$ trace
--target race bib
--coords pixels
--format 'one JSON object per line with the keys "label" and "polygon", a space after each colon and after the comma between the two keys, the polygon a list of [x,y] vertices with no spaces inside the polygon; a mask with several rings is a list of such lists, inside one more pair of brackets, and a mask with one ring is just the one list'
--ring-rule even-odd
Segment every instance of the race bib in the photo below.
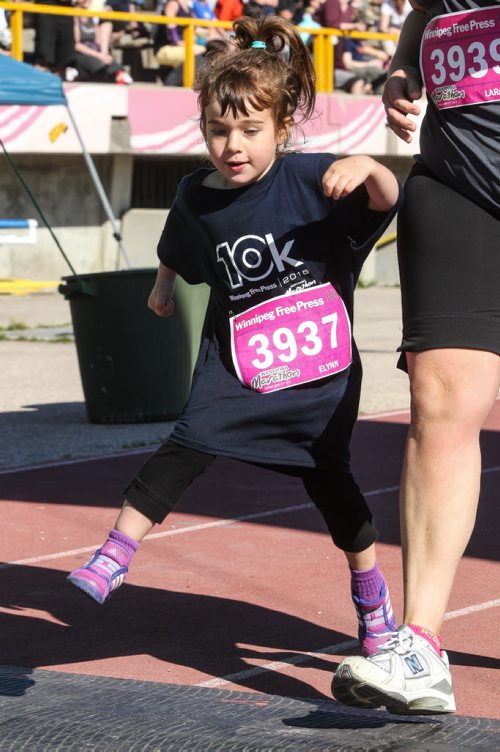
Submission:
{"label": "race bib", "polygon": [[232,357],[237,376],[244,385],[258,392],[265,393],[284,389],[320,379],[345,370],[352,361],[350,321],[343,301],[331,284],[327,283],[290,294],[283,295],[264,302],[230,319]]}
{"label": "race bib", "polygon": [[420,55],[420,65],[423,79],[428,95],[440,110],[500,100],[500,5],[434,17],[426,27],[423,34]]}

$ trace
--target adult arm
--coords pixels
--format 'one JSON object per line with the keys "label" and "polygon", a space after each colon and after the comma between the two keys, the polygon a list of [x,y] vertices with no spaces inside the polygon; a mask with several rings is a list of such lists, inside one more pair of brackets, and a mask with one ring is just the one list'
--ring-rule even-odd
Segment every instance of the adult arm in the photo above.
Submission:
{"label": "adult arm", "polygon": [[389,8],[385,2],[382,6],[380,15],[379,26],[379,31],[382,33],[387,33],[389,28],[391,17],[390,6]]}
{"label": "adult arm", "polygon": [[408,16],[403,25],[397,48],[391,63],[388,80],[384,88],[382,99],[386,112],[388,125],[401,139],[409,143],[412,139],[411,133],[416,130],[416,125],[408,116],[416,116],[420,115],[420,109],[413,101],[421,98],[423,86],[419,70],[419,53],[421,40],[426,24],[426,15],[423,9],[417,3],[412,1],[413,10]]}
{"label": "adult arm", "polygon": [[[179,45],[183,42],[182,41],[179,31],[176,25],[172,24],[167,24],[167,37],[170,40],[166,44]],[[164,7],[163,14],[167,17],[176,17],[179,11],[179,3],[175,0],[168,0]]]}

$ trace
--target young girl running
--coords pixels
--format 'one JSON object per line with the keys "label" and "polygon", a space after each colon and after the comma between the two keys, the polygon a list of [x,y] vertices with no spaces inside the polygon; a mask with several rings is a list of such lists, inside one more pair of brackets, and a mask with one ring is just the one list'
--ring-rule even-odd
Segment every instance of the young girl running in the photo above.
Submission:
{"label": "young girl running", "polygon": [[395,627],[387,586],[376,561],[375,542],[377,534],[370,511],[350,471],[350,439],[359,404],[362,365],[351,333],[354,286],[365,258],[394,215],[400,196],[400,186],[391,172],[368,156],[355,156],[337,161],[331,154],[297,154],[286,150],[299,115],[305,120],[313,114],[315,102],[314,72],[308,51],[293,26],[272,15],[259,19],[245,18],[234,23],[234,47],[210,62],[197,83],[201,128],[214,169],[200,169],[182,180],[158,246],[160,265],[148,306],[161,317],[172,314],[176,274],[192,284],[207,283],[212,290],[190,396],[168,440],[146,463],[126,488],[124,503],[110,536],[88,563],[69,574],[69,580],[101,604],[122,583],[141,540],[174,509],[185,491],[219,454],[300,477],[309,496],[322,515],[335,545],[344,551],[351,570],[352,596],[359,622],[359,636],[364,654],[369,656]]}

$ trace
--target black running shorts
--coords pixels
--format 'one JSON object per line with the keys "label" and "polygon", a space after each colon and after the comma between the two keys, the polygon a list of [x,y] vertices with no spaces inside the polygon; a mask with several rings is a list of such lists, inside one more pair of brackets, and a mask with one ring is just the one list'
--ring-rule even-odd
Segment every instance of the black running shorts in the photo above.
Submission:
{"label": "black running shorts", "polygon": [[[406,182],[404,204],[398,216],[398,257],[400,273],[403,315],[403,339],[399,350],[404,353],[439,348],[457,348],[485,350],[500,354],[500,220],[467,198],[440,182],[422,164],[415,164]],[[402,355],[398,366],[405,370],[406,358]]]}

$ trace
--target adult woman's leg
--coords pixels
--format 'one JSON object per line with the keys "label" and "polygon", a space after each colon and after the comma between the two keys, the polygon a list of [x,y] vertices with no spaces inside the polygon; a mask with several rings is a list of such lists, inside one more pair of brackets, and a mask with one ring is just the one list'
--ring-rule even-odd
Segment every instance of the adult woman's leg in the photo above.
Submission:
{"label": "adult woman's leg", "polygon": [[466,197],[443,184],[422,165],[415,165],[406,183],[406,200],[398,218],[398,250],[403,310],[403,355],[410,378],[411,402],[411,420],[402,479],[401,508],[405,587],[405,621],[439,634],[457,565],[472,532],[479,494],[480,467],[479,432],[491,408],[499,386],[500,362],[500,315],[499,302],[500,256],[498,249],[500,226],[498,219]]}
{"label": "adult woman's leg", "polygon": [[440,633],[456,570],[473,529],[479,496],[481,463],[479,440],[480,430],[493,406],[500,384],[500,359],[497,354],[478,350],[450,349],[438,349],[406,354],[411,387],[411,422],[406,448],[401,487],[401,515],[405,600],[404,622],[427,628],[436,635]]}
{"label": "adult woman's leg", "polygon": [[473,529],[479,493],[480,472],[479,432],[495,400],[500,381],[500,311],[499,304],[500,256],[498,252],[499,220],[493,214],[438,180],[425,166],[416,164],[405,184],[406,199],[398,218],[398,248],[403,310],[403,333],[401,365],[410,371],[412,416],[402,477],[401,516],[405,587],[405,622],[391,641],[369,659],[345,658],[335,675],[333,691],[336,699],[365,707],[384,706],[396,712],[421,713],[450,713],[456,710],[447,655],[440,648],[439,634],[458,563]]}
{"label": "adult woman's leg", "polygon": [[405,600],[404,623],[395,636],[368,660],[353,658],[345,658],[334,676],[333,695],[340,701],[364,707],[384,706],[394,713],[450,713],[456,710],[448,659],[440,649],[439,635],[458,564],[473,530],[479,495],[481,464],[479,441],[480,430],[493,406],[500,384],[500,356],[490,352],[447,348],[406,354],[411,386],[411,422],[407,443],[401,485],[401,521]]}

